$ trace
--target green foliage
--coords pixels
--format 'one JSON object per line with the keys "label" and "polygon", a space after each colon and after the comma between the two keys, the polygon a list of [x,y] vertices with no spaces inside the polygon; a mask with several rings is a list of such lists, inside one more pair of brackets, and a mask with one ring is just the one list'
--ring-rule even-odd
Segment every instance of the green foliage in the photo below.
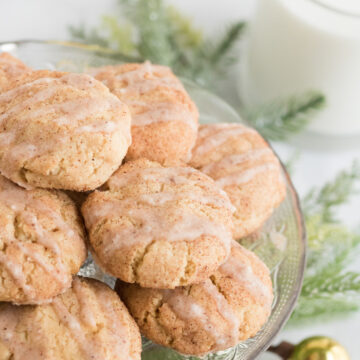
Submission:
{"label": "green foliage", "polygon": [[347,267],[359,249],[360,241],[360,234],[351,231],[338,220],[334,215],[337,208],[347,202],[352,194],[356,191],[356,185],[360,178],[359,163],[355,162],[349,171],[342,171],[333,181],[326,184],[320,189],[312,189],[303,200],[308,236],[308,258],[303,287],[298,303],[291,319],[294,322],[328,318],[347,312],[360,309],[360,272],[346,271]]}
{"label": "green foliage", "polygon": [[235,60],[232,51],[243,31],[245,23],[239,22],[232,25],[217,39],[204,39],[202,32],[193,25],[189,18],[183,15],[172,6],[167,5],[164,0],[118,0],[118,15],[104,16],[101,25],[93,29],[86,29],[82,26],[69,28],[71,36],[74,40],[97,45],[114,50],[113,57],[122,61],[125,57],[138,61],[150,60],[154,63],[170,66],[177,75],[187,77],[203,86],[213,87],[221,77],[225,74],[227,69]]}
{"label": "green foliage", "polygon": [[245,116],[249,123],[253,126],[265,137],[271,140],[283,140],[294,134],[301,132],[307,125],[313,116],[324,107],[325,101],[325,97],[320,92],[311,91],[303,94],[272,102],[261,106],[247,112]]}
{"label": "green foliage", "polygon": [[320,189],[312,189],[303,200],[303,204],[304,211],[308,214],[322,213],[322,220],[328,222],[335,222],[336,220],[334,213],[338,206],[347,202],[351,196],[358,190],[355,187],[356,180],[360,179],[360,164],[356,161],[350,171],[343,171],[336,177],[334,181],[326,184]]}
{"label": "green foliage", "polygon": [[106,15],[102,19],[102,27],[105,33],[109,34],[108,40],[107,47],[111,47],[115,48],[120,52],[126,55],[130,55],[134,53],[135,49],[134,44],[132,40],[133,34],[133,27],[129,24],[125,24],[120,26],[115,17]]}

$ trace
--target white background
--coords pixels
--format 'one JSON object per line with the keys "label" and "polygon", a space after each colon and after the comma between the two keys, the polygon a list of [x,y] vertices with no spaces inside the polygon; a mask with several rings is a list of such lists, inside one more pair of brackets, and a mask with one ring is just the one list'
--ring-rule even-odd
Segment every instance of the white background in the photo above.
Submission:
{"label": "white background", "polygon": [[[0,41],[30,38],[39,39],[68,39],[67,26],[71,24],[96,24],[101,14],[111,13],[116,0],[0,0]],[[275,146],[281,157],[286,160],[296,147],[301,150],[301,157],[298,162],[294,176],[294,182],[301,195],[312,186],[321,184],[332,177],[340,169],[348,167],[354,158],[360,155],[360,150],[337,150],[336,148],[316,151],[304,145],[292,146],[277,143]],[[203,27],[209,35],[216,34],[231,21],[251,17],[255,4],[255,0],[223,0],[219,1],[201,0],[171,0],[170,2],[190,15],[199,27]],[[305,337],[319,334],[331,336],[345,345],[354,360],[360,359],[360,347],[358,338],[360,333],[360,314],[354,314],[348,318],[325,324],[311,326],[301,329],[284,330],[278,337],[277,341],[284,340],[298,342]],[[343,209],[342,215],[348,223],[354,225],[359,224],[360,202],[358,196],[350,205]],[[237,106],[239,101],[233,91],[235,87],[232,82],[228,87],[228,100]],[[273,359],[273,356],[263,355],[261,359]],[[360,261],[356,261],[355,267],[360,270]]]}

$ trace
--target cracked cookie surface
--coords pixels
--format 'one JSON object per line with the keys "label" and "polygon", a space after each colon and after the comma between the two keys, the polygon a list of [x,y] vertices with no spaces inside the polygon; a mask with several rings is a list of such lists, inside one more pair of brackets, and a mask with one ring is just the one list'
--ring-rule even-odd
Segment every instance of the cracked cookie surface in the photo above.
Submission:
{"label": "cracked cookie surface", "polygon": [[121,102],[100,82],[87,75],[42,70],[32,72],[13,81],[7,89],[0,94],[0,173],[25,188],[41,187],[81,191],[91,190],[103,184],[118,167],[121,163],[131,142],[130,127],[130,114],[126,105]]}
{"label": "cracked cookie surface", "polygon": [[246,236],[259,229],[270,216],[276,207],[284,200],[286,193],[286,186],[279,161],[266,141],[255,130],[240,124],[220,123],[222,124],[208,124],[200,126],[197,142],[192,151],[192,158],[189,164],[214,179],[217,184],[222,187],[229,197],[236,210],[233,216],[234,226],[234,237],[238,239]]}
{"label": "cracked cookie surface", "polygon": [[117,280],[116,289],[145,336],[156,343],[172,348],[184,354],[199,355],[226,349],[255,335],[265,323],[271,312],[271,307],[273,298],[272,285],[269,271],[263,262],[254,254],[233,241],[230,257],[210,278],[201,283],[169,290],[151,289],[142,288],[135,284],[128,284]]}
{"label": "cracked cookie surface", "polygon": [[13,302],[19,304],[31,304],[44,302],[64,291],[71,286],[72,276],[78,272],[87,255],[85,243],[85,232],[82,222],[75,205],[67,196],[59,191],[39,189],[28,191],[12,183],[0,175],[0,301]]}
{"label": "cracked cookie surface", "polygon": [[95,280],[75,277],[72,287],[63,294],[56,297],[52,303],[48,304],[32,306],[28,305],[20,307],[4,303],[0,304],[0,360],[38,360],[42,359],[81,360],[140,360],[141,344],[140,334],[136,324],[119,298],[117,294],[106,285]]}
{"label": "cracked cookie surface", "polygon": [[96,191],[89,196],[81,208],[89,235],[92,251],[96,260],[105,271],[127,282],[136,283],[146,287],[169,288],[201,281],[209,277],[228,256],[232,237],[232,207],[227,196],[209,177],[190,167],[165,167],[157,163],[142,158],[125,164],[108,180],[105,191]]}
{"label": "cracked cookie surface", "polygon": [[154,65],[149,62],[141,64],[134,63],[93,69],[93,76],[109,87],[110,91],[129,106],[132,116],[132,143],[126,156],[128,160],[144,157],[162,163],[177,160],[187,161],[190,155],[190,151],[196,140],[198,121],[198,110],[179,80],[167,66]]}

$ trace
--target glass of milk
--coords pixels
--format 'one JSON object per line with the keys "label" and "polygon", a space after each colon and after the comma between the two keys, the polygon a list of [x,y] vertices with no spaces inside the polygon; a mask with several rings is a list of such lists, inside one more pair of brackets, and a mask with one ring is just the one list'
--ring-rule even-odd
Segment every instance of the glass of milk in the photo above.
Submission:
{"label": "glass of milk", "polygon": [[240,88],[240,92],[243,103],[248,106],[253,106],[279,98],[313,89],[322,91],[327,99],[327,106],[308,127],[311,132],[332,137],[353,135],[360,136],[360,0],[259,0],[255,16],[251,24],[243,61]]}

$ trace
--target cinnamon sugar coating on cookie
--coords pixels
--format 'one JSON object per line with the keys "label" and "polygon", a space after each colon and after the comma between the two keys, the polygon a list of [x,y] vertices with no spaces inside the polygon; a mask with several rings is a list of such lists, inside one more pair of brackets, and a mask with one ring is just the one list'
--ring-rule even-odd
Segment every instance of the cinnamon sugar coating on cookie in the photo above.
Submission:
{"label": "cinnamon sugar coating on cookie", "polygon": [[115,292],[106,285],[95,280],[75,277],[72,288],[55,298],[52,303],[43,305],[18,307],[10,304],[0,304],[0,359],[35,360],[45,359],[78,360],[140,360],[141,346],[140,334],[136,324]]}
{"label": "cinnamon sugar coating on cookie", "polygon": [[44,302],[64,291],[71,286],[72,276],[78,272],[87,255],[85,243],[85,234],[82,221],[73,202],[64,194],[58,191],[51,191],[40,189],[27,191],[12,183],[0,175],[0,301],[6,301],[21,304],[31,304]]}
{"label": "cinnamon sugar coating on cookie", "polygon": [[90,244],[96,260],[105,271],[127,282],[136,283],[146,287],[169,288],[201,281],[210,276],[227,257],[230,249],[232,226],[232,207],[226,194],[207,176],[192,168],[186,167],[163,167],[158,163],[143,159],[125,163],[107,182],[107,190],[93,192],[81,207],[89,235]]}
{"label": "cinnamon sugar coating on cookie", "polygon": [[215,180],[218,185],[222,187],[229,197],[236,210],[233,216],[234,226],[234,238],[244,237],[259,229],[285,197],[286,193],[286,187],[280,163],[268,144],[255,130],[240,124],[221,124],[200,125],[197,142],[192,151],[192,157],[190,165],[200,170]]}
{"label": "cinnamon sugar coating on cookie", "polygon": [[18,59],[14,57],[8,53],[5,52],[0,54],[0,93],[6,89],[12,81],[31,71],[32,70],[28,67]]}
{"label": "cinnamon sugar coating on cookie", "polygon": [[127,160],[136,159],[142,157],[162,163],[169,161],[179,160],[188,161],[189,153],[195,142],[196,138],[198,122],[198,113],[197,109],[179,80],[168,67],[157,65],[152,65],[149,61],[142,64],[126,64],[114,66],[108,66],[93,70],[94,77],[101,81],[121,100],[129,106],[132,116],[132,135],[133,141],[127,154]]}
{"label": "cinnamon sugar coating on cookie", "polygon": [[256,255],[242,247],[234,241],[229,259],[208,279],[202,283],[178,288],[174,290],[144,289],[134,284],[129,284],[119,281],[116,285],[116,289],[145,336],[156,343],[172,348],[184,354],[199,355],[226,349],[255,335],[262,327],[270,315],[273,296],[271,280],[269,270]]}
{"label": "cinnamon sugar coating on cookie", "polygon": [[103,184],[121,163],[131,142],[130,127],[130,116],[127,106],[119,101],[104,85],[88,75],[57,72],[44,70],[30,73],[13,82],[0,96],[0,173],[25,188],[42,187],[81,191],[91,190]]}

